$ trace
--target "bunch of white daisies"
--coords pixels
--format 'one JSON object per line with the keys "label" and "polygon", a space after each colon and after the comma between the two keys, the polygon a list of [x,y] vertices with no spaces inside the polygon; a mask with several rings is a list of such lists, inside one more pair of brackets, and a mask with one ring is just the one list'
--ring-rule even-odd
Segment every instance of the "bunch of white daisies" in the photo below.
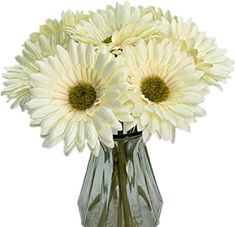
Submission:
{"label": "bunch of white daisies", "polygon": [[220,86],[219,82],[225,81],[232,70],[233,62],[224,55],[225,51],[217,48],[214,39],[206,37],[191,20],[185,21],[179,17],[171,16],[170,12],[164,13],[159,9],[152,7],[132,7],[127,3],[123,5],[117,4],[116,7],[109,6],[104,10],[100,10],[87,14],[81,13],[63,12],[61,21],[47,20],[38,33],[33,33],[25,43],[22,55],[16,57],[18,64],[10,69],[4,74],[5,80],[5,88],[3,94],[14,100],[12,107],[20,106],[23,110],[27,110],[31,117],[33,126],[41,126],[41,135],[45,138],[44,146],[49,147],[53,146],[61,141],[64,141],[64,151],[67,156],[75,147],[81,152],[87,144],[92,153],[97,156],[100,149],[100,142],[112,149],[114,145],[113,135],[120,131],[124,133],[136,131],[142,131],[144,140],[146,142],[153,133],[164,140],[174,141],[176,128],[189,130],[189,123],[194,122],[196,117],[202,116],[206,113],[199,105],[203,100],[209,86]]}

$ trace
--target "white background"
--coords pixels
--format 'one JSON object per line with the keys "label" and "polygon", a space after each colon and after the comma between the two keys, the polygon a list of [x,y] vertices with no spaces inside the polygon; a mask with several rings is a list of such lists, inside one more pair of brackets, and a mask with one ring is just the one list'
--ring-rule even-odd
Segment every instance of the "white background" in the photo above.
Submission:
{"label": "white background", "polygon": [[[148,147],[153,167],[164,201],[164,205],[161,218],[161,227],[235,227],[235,135],[234,131],[235,121],[235,110],[234,106],[235,90],[235,82],[233,78],[224,88],[224,93],[213,88],[203,105],[207,111],[207,116],[192,125],[191,133],[177,131],[177,137],[174,145],[153,139],[148,143]],[[42,148],[38,128],[30,128],[28,115],[18,109],[11,111],[5,97],[0,97],[0,227],[14,227],[18,226],[31,227],[80,227],[80,219],[76,203],[82,183],[89,156],[88,150],[81,155],[75,152],[67,159],[63,154],[61,145],[50,150]],[[70,0],[37,0],[9,0],[0,2],[0,71],[3,72],[3,67],[15,64],[14,56],[20,53],[22,44],[32,31],[37,31],[38,25],[43,23],[46,18],[59,18],[61,10],[95,10],[99,8],[104,8],[106,4],[112,4],[116,2],[105,0],[101,1],[87,0],[82,1]],[[130,3],[138,5],[153,5],[162,7],[164,10],[169,9],[175,14],[187,18],[192,17],[202,30],[207,32],[209,36],[216,37],[220,47],[229,49],[228,55],[235,60],[235,35],[234,28],[235,14],[232,0],[215,1],[195,0],[161,0],[157,1],[145,0],[134,0]]]}

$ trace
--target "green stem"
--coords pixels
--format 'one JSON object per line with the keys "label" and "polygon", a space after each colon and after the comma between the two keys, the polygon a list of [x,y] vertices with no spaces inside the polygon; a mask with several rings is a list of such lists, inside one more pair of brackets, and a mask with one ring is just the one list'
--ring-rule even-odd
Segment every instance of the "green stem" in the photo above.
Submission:
{"label": "green stem", "polygon": [[121,204],[119,205],[123,205],[123,210],[125,223],[125,227],[133,227],[134,225],[132,219],[131,211],[128,197],[127,190],[126,186],[128,181],[127,177],[126,168],[127,163],[125,153],[125,143],[124,145],[123,141],[118,141],[118,149],[119,147],[118,154],[118,168],[119,186],[120,202]]}

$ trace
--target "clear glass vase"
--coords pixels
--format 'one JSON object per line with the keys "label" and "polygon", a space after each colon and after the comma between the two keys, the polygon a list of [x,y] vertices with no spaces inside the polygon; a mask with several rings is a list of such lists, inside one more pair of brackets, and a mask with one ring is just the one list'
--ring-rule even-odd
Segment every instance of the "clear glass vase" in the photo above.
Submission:
{"label": "clear glass vase", "polygon": [[161,196],[153,173],[145,144],[143,141],[141,133],[134,133],[130,134],[114,136],[116,146],[112,149],[108,148],[102,144],[102,148],[98,157],[91,155],[78,203],[83,226],[88,227],[154,227],[158,225],[163,201]]}

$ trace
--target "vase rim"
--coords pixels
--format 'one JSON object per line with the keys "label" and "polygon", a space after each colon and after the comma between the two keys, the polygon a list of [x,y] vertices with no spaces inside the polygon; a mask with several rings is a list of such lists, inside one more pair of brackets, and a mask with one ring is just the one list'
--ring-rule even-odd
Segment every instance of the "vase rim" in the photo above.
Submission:
{"label": "vase rim", "polygon": [[114,140],[116,140],[130,137],[131,139],[131,137],[142,136],[142,131],[138,132],[135,132],[123,134],[119,134],[113,135]]}

